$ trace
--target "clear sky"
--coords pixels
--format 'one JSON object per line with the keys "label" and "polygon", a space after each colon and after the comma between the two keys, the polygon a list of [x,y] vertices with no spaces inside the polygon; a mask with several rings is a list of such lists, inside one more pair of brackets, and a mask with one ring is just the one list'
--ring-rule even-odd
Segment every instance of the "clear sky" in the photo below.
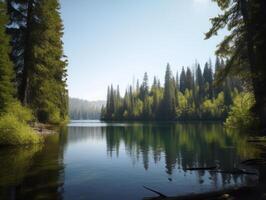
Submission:
{"label": "clear sky", "polygon": [[77,97],[90,100],[105,100],[107,86],[112,83],[115,85],[119,84],[122,91],[137,78],[142,79],[144,72],[148,72],[150,83],[152,82],[154,74],[162,80],[162,83],[167,62],[169,62],[174,73],[183,66],[191,66],[196,60],[202,64],[210,58],[214,59],[214,52],[218,43],[221,39],[221,35],[209,40],[204,40],[204,33],[209,30],[210,24],[209,18],[216,16],[219,11],[218,7],[210,0],[74,0],[61,0],[61,11],[65,29],[65,34],[63,39],[65,52],[69,60],[68,75],[68,81],[69,93],[71,97]]}

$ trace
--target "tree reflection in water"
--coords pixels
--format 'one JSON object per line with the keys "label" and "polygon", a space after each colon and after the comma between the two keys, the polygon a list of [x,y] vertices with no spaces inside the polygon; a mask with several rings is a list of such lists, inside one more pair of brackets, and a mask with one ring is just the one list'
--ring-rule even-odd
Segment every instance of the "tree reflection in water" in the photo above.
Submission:
{"label": "tree reflection in water", "polygon": [[[181,179],[180,185],[185,184],[185,188],[196,183],[200,185],[204,183],[211,184],[211,188],[216,189],[230,185],[239,184],[247,184],[256,182],[256,176],[222,174],[209,171],[188,171],[187,168],[212,166],[219,163],[221,169],[230,170],[235,167],[243,160],[256,157],[258,153],[246,140],[247,136],[225,131],[221,124],[213,124],[200,123],[188,124],[166,123],[132,123],[126,124],[111,123],[107,124],[99,123],[97,125],[91,124],[87,126],[68,127],[68,132],[47,136],[46,145],[12,149],[8,148],[0,149],[0,199],[60,199],[80,195],[98,195],[102,188],[97,186],[104,184],[109,184],[110,190],[109,199],[116,199],[114,180],[123,173],[128,174],[128,178],[120,178],[121,184],[127,184],[123,195],[131,194],[132,199],[136,199],[131,192],[133,186],[135,188],[134,193],[140,196],[147,191],[140,191],[140,187],[145,183],[152,184],[155,179],[151,176],[159,176],[157,184],[167,189],[170,185],[165,185],[166,180],[174,182]],[[65,175],[79,174],[79,170],[83,170],[84,175],[80,176],[82,180],[76,179],[78,184],[83,181],[84,185],[80,185],[66,195],[65,190],[69,192],[73,187]],[[97,159],[93,156],[98,152],[79,152],[83,151],[94,151],[95,147],[104,151],[97,154]],[[136,174],[140,179],[146,176],[147,180],[132,181]],[[125,171],[121,173],[114,168],[126,166]],[[68,167],[65,166],[65,157],[68,158]],[[115,158],[120,162],[114,162],[108,158]],[[102,165],[109,165],[108,172]],[[174,183],[169,191],[176,187]],[[191,184],[186,181],[195,180]],[[106,150],[107,159],[103,154]],[[93,191],[87,189],[90,185]],[[187,177],[182,179],[181,175]],[[76,154],[84,153],[80,156]]]}
{"label": "tree reflection in water", "polygon": [[17,148],[5,148],[0,150],[0,199],[56,199],[62,199],[62,194],[61,190],[64,182],[63,149],[63,145],[59,145],[65,141],[66,141],[66,134],[58,134],[46,138],[46,145],[33,146]]}

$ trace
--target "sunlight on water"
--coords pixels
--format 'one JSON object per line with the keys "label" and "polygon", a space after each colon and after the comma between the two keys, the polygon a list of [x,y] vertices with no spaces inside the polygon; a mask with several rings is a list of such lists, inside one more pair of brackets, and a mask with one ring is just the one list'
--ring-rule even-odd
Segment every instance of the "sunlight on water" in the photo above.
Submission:
{"label": "sunlight on water", "polygon": [[[170,123],[103,123],[99,121],[72,121],[65,132],[47,137],[46,144],[41,148],[0,149],[0,199],[12,199],[16,197],[22,199],[46,198],[51,199],[142,199],[143,197],[154,196],[154,194],[144,189],[143,185],[153,188],[167,195],[181,195],[216,190],[237,185],[251,185],[257,182],[256,176],[246,175],[234,175],[224,174],[208,171],[188,171],[187,168],[219,165],[221,169],[228,170],[238,167],[242,160],[254,157],[257,152],[247,144],[245,136],[234,133],[225,132],[221,124],[207,123],[182,124]],[[15,154],[19,159],[13,159]]]}

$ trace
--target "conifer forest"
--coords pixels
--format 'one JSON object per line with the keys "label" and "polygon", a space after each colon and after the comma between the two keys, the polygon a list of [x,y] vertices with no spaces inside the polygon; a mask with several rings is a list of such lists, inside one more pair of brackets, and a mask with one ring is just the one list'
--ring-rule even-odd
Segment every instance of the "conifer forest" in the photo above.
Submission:
{"label": "conifer forest", "polygon": [[161,86],[161,81],[154,77],[153,79],[153,83],[149,88],[148,81],[148,74],[145,73],[142,82],[137,81],[136,85],[131,85],[126,91],[124,97],[120,97],[119,85],[115,89],[112,84],[108,89],[107,94],[107,100],[106,107],[102,109],[102,118],[106,120],[183,120],[225,120],[233,103],[233,99],[244,91],[240,80],[234,77],[227,77],[225,81],[219,86],[214,86],[217,81],[218,71],[222,70],[225,66],[225,62],[218,57],[213,67],[211,61],[205,63],[203,70],[199,64],[195,64],[192,70],[189,66],[185,70],[184,66],[179,76],[178,71],[175,76],[171,70],[169,63],[166,68],[164,84]]}
{"label": "conifer forest", "polygon": [[194,200],[266,200],[266,0],[84,0],[0,0],[0,200]]}

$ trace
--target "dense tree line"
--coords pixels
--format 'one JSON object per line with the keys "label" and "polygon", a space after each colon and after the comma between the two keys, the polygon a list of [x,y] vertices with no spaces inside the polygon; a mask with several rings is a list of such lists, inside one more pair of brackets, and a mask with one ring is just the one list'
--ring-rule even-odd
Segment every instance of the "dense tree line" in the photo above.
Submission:
{"label": "dense tree line", "polygon": [[67,118],[68,104],[68,93],[66,87],[66,71],[67,61],[63,54],[63,45],[62,41],[63,31],[63,26],[59,11],[60,7],[58,0],[0,0],[0,92],[0,110],[3,112],[9,103],[15,101],[20,101],[22,105],[31,108],[39,122],[58,123]]}
{"label": "dense tree line", "polygon": [[223,70],[220,71],[219,76],[220,80],[224,79],[228,74],[232,74],[240,76],[244,80],[250,91],[254,94],[255,102],[251,109],[253,114],[259,123],[260,129],[266,130],[266,92],[265,88],[266,80],[266,59],[265,61],[266,53],[266,7],[266,1],[262,0],[254,0],[250,1],[246,0],[214,0],[218,5],[222,12],[218,16],[211,19],[212,25],[211,29],[206,35],[206,39],[207,39],[217,34],[219,30],[226,27],[229,31],[229,33],[219,45],[216,54],[221,57],[228,59],[227,63]]}
{"label": "dense tree line", "polygon": [[100,119],[101,111],[102,106],[105,104],[105,101],[89,101],[76,98],[69,98],[69,115],[70,119],[75,120],[97,119]]}
{"label": "dense tree line", "polygon": [[145,72],[142,84],[140,85],[138,80],[136,86],[130,86],[126,91],[124,97],[120,96],[119,85],[116,90],[112,85],[108,87],[107,96],[107,101],[106,105],[102,110],[102,119],[109,120],[224,120],[227,115],[234,96],[243,89],[238,79],[231,77],[227,77],[221,85],[217,86],[214,83],[216,79],[218,71],[224,68],[225,64],[224,60],[217,58],[215,64],[215,69],[213,72],[213,65],[211,61],[205,63],[203,70],[197,62],[193,70],[188,66],[185,70],[184,66],[179,76],[178,71],[175,78],[168,63],[167,65],[165,75],[164,86],[161,86],[160,80],[154,77],[153,83],[150,89],[148,82],[148,76]]}

